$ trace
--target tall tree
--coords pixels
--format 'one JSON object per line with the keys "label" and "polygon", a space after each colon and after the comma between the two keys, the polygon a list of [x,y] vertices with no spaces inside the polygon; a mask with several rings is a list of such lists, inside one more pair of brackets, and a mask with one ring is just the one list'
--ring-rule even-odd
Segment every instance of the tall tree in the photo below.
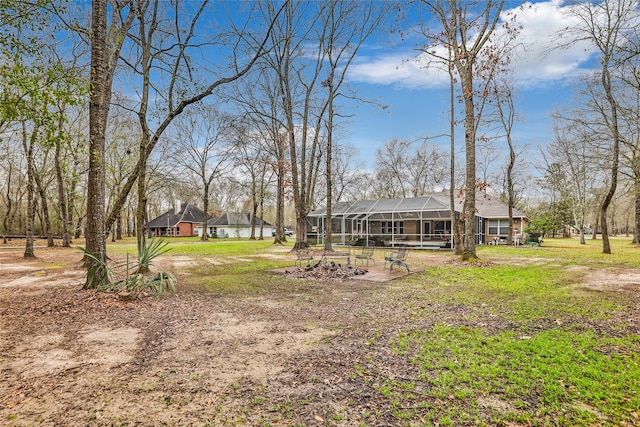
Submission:
{"label": "tall tree", "polygon": [[[462,260],[471,260],[476,258],[476,225],[475,220],[476,170],[476,138],[478,122],[482,115],[476,105],[476,97],[486,97],[486,93],[478,91],[475,83],[478,73],[479,60],[483,54],[488,55],[494,52],[485,50],[498,23],[505,0],[477,0],[473,1],[453,0],[422,0],[422,3],[441,27],[440,31],[432,31],[428,29],[428,23],[424,23],[422,34],[429,40],[421,49],[431,55],[437,55],[436,47],[444,47],[446,51],[453,52],[451,66],[455,68],[459,78],[464,107],[465,151],[466,173],[463,215],[465,225],[462,256]],[[442,54],[439,60],[448,62],[449,58]],[[493,58],[494,62],[500,58]]]}
{"label": "tall tree", "polygon": [[[134,1],[94,0],[92,4],[91,17],[91,61],[89,115],[89,166],[87,182],[87,214],[85,238],[86,242],[86,251],[92,256],[85,259],[85,263],[89,272],[84,287],[88,289],[95,289],[107,283],[108,279],[107,271],[102,267],[106,261],[105,194],[105,135],[111,98],[113,78],[123,42],[135,18]],[[107,16],[110,9],[111,13],[109,20],[110,25],[107,30]]]}
{"label": "tall tree", "polygon": [[585,225],[588,208],[589,199],[594,183],[598,176],[593,167],[593,153],[590,146],[590,141],[592,134],[589,126],[585,126],[585,122],[574,117],[565,118],[556,113],[554,123],[554,140],[549,143],[542,158],[552,157],[545,162],[556,165],[560,165],[566,170],[565,175],[570,178],[561,183],[571,207],[575,226],[580,230],[580,243],[585,245]]}
{"label": "tall tree", "polygon": [[[271,184],[276,171],[272,167],[272,158],[265,137],[252,126],[256,122],[252,120],[245,121],[235,120],[233,127],[233,135],[234,165],[243,171],[244,178],[239,181],[250,195],[251,223],[250,240],[256,240],[257,217],[264,219],[264,203],[268,193],[268,188]],[[259,240],[264,240],[264,220],[260,223]]]}
{"label": "tall tree", "polygon": [[513,210],[516,202],[516,191],[514,181],[514,168],[516,164],[517,154],[515,143],[513,136],[513,130],[516,120],[516,115],[514,97],[514,90],[512,78],[508,75],[503,78],[494,78],[492,82],[492,91],[495,98],[495,109],[498,122],[505,138],[507,142],[509,156],[507,161],[505,177],[506,185],[506,196],[508,209],[509,229],[507,244],[510,245],[513,243],[514,233]]}
{"label": "tall tree", "polygon": [[[623,165],[622,172],[627,175],[633,184],[633,192],[635,196],[634,223],[634,235],[633,242],[640,247],[640,119],[637,112],[640,108],[640,56],[635,55],[622,63],[621,72],[622,79],[628,88],[624,97],[619,98],[621,110],[621,118],[625,136],[622,140],[621,155],[621,161]],[[630,38],[632,44],[628,47],[631,53],[640,51],[640,28],[635,27],[634,36]]]}
{"label": "tall tree", "polygon": [[[274,244],[282,244],[286,241],[284,217],[285,201],[290,184],[289,174],[290,164],[287,155],[286,143],[283,131],[284,127],[284,115],[279,103],[278,79],[273,71],[273,63],[267,58],[263,58],[257,65],[255,71],[238,85],[228,87],[228,98],[236,105],[238,120],[238,125],[241,129],[241,134],[245,135],[251,141],[260,141],[264,155],[263,160],[275,176],[276,200],[275,205]],[[274,3],[264,3],[261,8],[266,17],[275,15]]]}
{"label": "tall tree", "polygon": [[[196,64],[196,58],[202,58],[203,50],[215,48],[220,39],[227,40],[219,34],[205,37],[202,27],[202,20],[210,2],[204,1],[196,9],[187,4],[175,1],[170,9],[167,3],[157,0],[143,2],[137,13],[137,24],[134,32],[128,34],[133,45],[132,56],[127,62],[135,74],[139,76],[140,96],[137,112],[142,132],[139,146],[138,161],[133,171],[122,187],[106,220],[107,230],[111,227],[124,204],[133,186],[137,181],[138,206],[136,215],[138,250],[142,251],[145,245],[145,236],[142,232],[146,211],[146,171],[148,160],[161,137],[174,120],[192,105],[197,103],[212,95],[219,87],[239,79],[248,73],[260,56],[264,55],[272,24],[267,27],[266,34],[254,49],[246,53],[242,44],[248,36],[246,28],[251,26],[249,21],[243,23],[236,30],[234,46],[224,46],[233,56],[229,71],[213,72],[214,68],[225,68],[215,63]],[[166,87],[160,87],[161,82],[166,82]]]}
{"label": "tall tree", "polygon": [[605,0],[597,3],[589,1],[578,3],[567,9],[569,16],[577,22],[560,34],[565,41],[559,47],[570,48],[581,42],[588,42],[596,51],[601,68],[594,73],[600,87],[598,91],[594,91],[590,101],[594,108],[594,112],[600,115],[609,132],[610,142],[607,147],[610,154],[610,168],[609,187],[602,201],[600,209],[600,226],[602,231],[603,253],[611,254],[607,216],[607,210],[613,199],[617,188],[620,158],[620,146],[622,138],[620,131],[620,109],[617,99],[617,79],[615,73],[616,69],[629,58],[629,37],[634,37],[633,29],[638,27],[637,0]]}
{"label": "tall tree", "polygon": [[327,79],[320,85],[327,89],[326,148],[325,167],[326,173],[326,209],[325,230],[326,236],[324,249],[328,251],[332,250],[332,211],[333,183],[332,160],[337,123],[340,116],[338,112],[338,99],[347,95],[344,90],[346,73],[362,45],[373,33],[379,26],[386,14],[390,11],[383,3],[348,0],[330,0],[321,19],[323,29],[320,33],[320,47],[328,63]]}
{"label": "tall tree", "polygon": [[187,173],[197,177],[202,198],[204,215],[202,220],[203,228],[202,241],[208,241],[208,219],[211,188],[215,180],[221,180],[225,172],[231,165],[231,144],[229,140],[231,136],[231,118],[211,106],[201,105],[198,109],[191,110],[189,114],[182,115],[176,124],[175,141],[175,157]]}
{"label": "tall tree", "polygon": [[[319,25],[319,16],[324,13],[325,3],[290,2],[286,4],[280,19],[273,34],[274,42],[274,50],[265,58],[277,80],[278,103],[283,115],[283,141],[286,145],[290,164],[291,187],[296,213],[296,242],[294,248],[304,248],[308,246],[306,231],[306,218],[311,209],[315,194],[323,151],[321,145],[324,141],[322,134],[322,123],[327,107],[326,97],[319,93],[323,80],[321,79],[324,65],[324,52],[318,48],[318,41],[322,35],[323,27]],[[267,3],[268,11],[273,9]]]}

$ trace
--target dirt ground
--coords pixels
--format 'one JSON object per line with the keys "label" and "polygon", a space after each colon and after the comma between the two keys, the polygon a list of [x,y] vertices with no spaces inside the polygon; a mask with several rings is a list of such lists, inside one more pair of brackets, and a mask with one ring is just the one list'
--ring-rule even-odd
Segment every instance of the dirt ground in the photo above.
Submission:
{"label": "dirt ground", "polygon": [[[305,425],[355,426],[361,424],[384,426],[400,424],[375,390],[376,378],[400,378],[413,375],[411,365],[390,357],[383,335],[393,336],[407,320],[392,298],[379,305],[380,291],[402,285],[402,281],[345,280],[324,282],[303,280],[251,297],[231,297],[183,292],[158,299],[152,297],[130,302],[121,301],[114,295],[81,290],[83,279],[77,250],[39,249],[35,260],[23,260],[21,250],[0,250],[0,425],[21,426],[78,426],[131,425],[150,426]],[[640,275],[629,270],[624,277],[604,274],[596,277],[590,287],[616,286],[625,292],[625,285],[640,283]],[[180,268],[202,261],[183,257],[165,257],[162,268],[180,272]],[[462,313],[449,310],[440,314],[435,306],[433,322],[459,318]],[[367,366],[366,372],[376,373],[369,379],[352,367]],[[446,257],[431,258],[431,262],[447,262]]]}

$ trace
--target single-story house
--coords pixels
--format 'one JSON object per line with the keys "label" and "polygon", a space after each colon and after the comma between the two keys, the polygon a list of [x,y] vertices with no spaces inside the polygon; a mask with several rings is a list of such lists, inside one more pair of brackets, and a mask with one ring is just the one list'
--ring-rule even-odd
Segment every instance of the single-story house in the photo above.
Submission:
{"label": "single-story house", "polygon": [[[332,207],[332,242],[347,244],[365,240],[373,240],[379,244],[390,245],[407,244],[415,247],[430,248],[449,248],[453,247],[449,197],[446,193],[434,193],[420,197],[366,200],[335,203]],[[506,243],[509,225],[508,216],[508,207],[496,198],[478,192],[476,203],[476,244],[495,243]],[[308,238],[310,242],[324,243],[325,235],[326,209],[318,209],[308,214]],[[526,216],[514,208],[513,215],[515,237],[522,237],[522,230],[529,224]],[[463,206],[460,199],[456,201],[455,210],[456,219],[460,217]]]}
{"label": "single-story house", "polygon": [[[210,220],[207,223],[209,237],[232,238],[247,238],[251,237],[251,225],[252,213],[225,213],[218,217]],[[272,225],[256,215],[256,228],[255,235],[258,236],[260,227],[270,230],[264,234],[269,235]],[[197,235],[202,236],[202,229],[201,225],[196,229]]]}
{"label": "single-story house", "polygon": [[167,237],[178,236],[198,236],[197,230],[202,224],[205,213],[193,204],[187,203],[181,205],[180,211],[176,213],[173,208],[149,222],[148,227],[151,236],[163,236]]}
{"label": "single-story house", "polygon": [[[181,205],[180,211],[176,214],[173,208],[149,222],[148,228],[152,237],[157,236],[171,237],[176,236],[195,236],[202,237],[203,227],[204,212],[193,204],[188,203]],[[251,236],[251,213],[226,213],[216,217],[207,217],[208,236],[224,238],[226,237],[247,238]],[[271,230],[271,224],[264,221],[259,217],[256,217],[256,231],[262,226]]]}
{"label": "single-story house", "polygon": [[[478,243],[499,244],[505,244],[509,231],[509,223],[508,206],[495,197],[477,193],[476,202],[476,216],[483,219],[479,222],[482,226],[482,233],[483,239]],[[518,239],[518,243],[522,243],[524,238],[524,229],[529,226],[529,221],[526,215],[517,209],[514,208],[512,212],[514,235],[514,239]]]}

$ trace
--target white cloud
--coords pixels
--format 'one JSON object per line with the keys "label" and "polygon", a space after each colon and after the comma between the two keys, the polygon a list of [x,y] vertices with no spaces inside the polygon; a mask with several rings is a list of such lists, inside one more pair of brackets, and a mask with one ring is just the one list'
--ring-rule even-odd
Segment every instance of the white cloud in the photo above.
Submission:
{"label": "white cloud", "polygon": [[425,54],[415,57],[410,57],[416,53],[409,52],[405,54],[401,53],[393,54],[384,54],[380,56],[365,58],[361,58],[358,63],[352,65],[349,70],[349,79],[363,82],[386,85],[393,84],[410,87],[419,87],[423,88],[434,87],[439,87],[448,84],[448,75],[443,71],[436,68],[427,68],[428,64],[428,60]]}
{"label": "white cloud", "polygon": [[588,62],[594,52],[592,46],[587,42],[579,42],[568,49],[557,49],[559,33],[564,29],[576,25],[576,20],[565,13],[565,8],[560,1],[549,1],[537,3],[525,3],[522,7],[509,11],[516,14],[516,20],[522,27],[519,37],[522,41],[522,46],[518,48],[513,65],[515,79],[528,84],[534,84],[570,78],[581,72],[580,67]]}
{"label": "white cloud", "polygon": [[[532,86],[573,78],[578,74],[593,55],[593,50],[588,43],[582,42],[563,50],[555,49],[559,31],[574,24],[574,20],[565,13],[567,6],[558,0],[551,0],[542,2],[530,3],[503,12],[502,17],[506,20],[509,13],[516,14],[516,21],[522,28],[519,37],[521,41],[512,64],[515,79],[522,84]],[[350,80],[386,85],[427,88],[448,85],[448,77],[446,73],[433,67],[426,67],[428,58],[425,54],[417,56],[415,50],[408,49],[385,54],[381,52],[376,56],[360,58],[357,64],[353,64],[349,74]]]}

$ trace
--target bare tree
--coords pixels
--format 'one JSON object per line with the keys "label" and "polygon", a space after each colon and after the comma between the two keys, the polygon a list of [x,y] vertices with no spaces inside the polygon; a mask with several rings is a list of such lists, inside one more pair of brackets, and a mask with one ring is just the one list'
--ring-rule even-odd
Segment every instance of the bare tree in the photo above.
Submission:
{"label": "bare tree", "polygon": [[351,0],[329,0],[322,18],[322,26],[319,49],[323,51],[328,63],[327,78],[321,85],[327,90],[326,151],[325,163],[326,167],[326,211],[325,230],[326,236],[324,249],[328,251],[332,250],[332,222],[333,172],[332,174],[334,137],[339,116],[337,103],[339,98],[344,97],[343,88],[347,71],[362,45],[378,27],[389,10],[383,3],[355,1]]}
{"label": "bare tree", "polygon": [[21,151],[21,142],[14,137],[10,138],[4,137],[0,143],[3,149],[0,153],[0,188],[2,188],[1,200],[4,206],[3,218],[2,222],[3,228],[3,239],[5,243],[7,234],[17,233],[17,229],[22,229],[19,216],[22,210],[21,206],[26,195],[26,181],[24,162],[24,157],[20,155]]}
{"label": "bare tree", "polygon": [[393,139],[384,143],[383,147],[376,150],[376,182],[382,191],[378,192],[390,198],[401,197],[407,197],[407,186],[406,164],[410,154],[411,142],[404,140]]}
{"label": "bare tree", "polygon": [[566,11],[577,23],[560,33],[561,48],[570,48],[581,42],[587,42],[597,50],[600,68],[596,73],[600,88],[591,99],[595,113],[600,115],[609,132],[610,142],[607,150],[610,154],[610,176],[609,188],[602,201],[600,222],[603,244],[603,253],[610,254],[611,250],[607,220],[607,210],[612,201],[617,188],[619,168],[620,144],[622,139],[619,120],[620,108],[618,104],[616,90],[617,82],[615,71],[629,56],[628,52],[629,38],[634,36],[632,30],[638,26],[637,9],[637,2],[633,0],[605,0],[599,3],[586,2],[575,4]]}
{"label": "bare tree", "polygon": [[[382,17],[382,3],[331,0],[327,2],[291,2],[286,5],[274,33],[274,49],[264,60],[276,80],[278,110],[282,112],[278,119],[278,128],[288,151],[292,194],[296,216],[296,248],[308,247],[306,217],[317,200],[319,177],[332,177],[332,150],[339,117],[338,99],[349,95],[344,84],[346,73],[360,46],[374,30]],[[273,2],[268,1],[262,4],[266,17],[272,16],[274,8]],[[329,179],[324,193],[327,198],[333,193]],[[330,230],[325,230],[328,238],[325,242],[326,249],[331,247]],[[325,167],[323,176],[320,168],[323,163]],[[330,215],[331,206],[330,199],[327,206]]]}
{"label": "bare tree", "polygon": [[[264,150],[262,159],[271,170],[266,174],[274,173],[276,182],[276,205],[274,231],[274,244],[282,244],[286,241],[284,217],[285,201],[290,184],[289,174],[290,170],[290,162],[287,157],[286,141],[283,132],[285,120],[279,101],[280,97],[277,77],[274,71],[273,62],[266,58],[256,65],[255,72],[238,84],[227,86],[227,97],[236,106],[242,133],[246,134],[250,141],[255,141],[259,140]],[[273,4],[267,2],[263,5],[265,16],[273,16],[276,12]]]}
{"label": "bare tree", "polygon": [[509,220],[509,230],[507,244],[511,245],[513,242],[514,231],[513,222],[513,212],[516,202],[516,191],[514,181],[514,168],[516,164],[517,154],[515,143],[513,136],[513,128],[516,121],[516,116],[514,100],[514,90],[511,77],[506,75],[503,79],[495,78],[492,80],[493,90],[493,95],[495,98],[495,106],[496,114],[508,146],[509,159],[506,168],[506,191]]}
{"label": "bare tree", "polygon": [[548,156],[552,156],[554,164],[561,165],[566,169],[566,173],[569,178],[562,184],[567,192],[567,197],[571,204],[575,226],[580,229],[580,243],[585,245],[585,221],[587,213],[590,193],[597,175],[590,166],[592,153],[589,142],[591,135],[588,127],[584,126],[584,122],[580,123],[575,120],[563,120],[562,116],[555,114],[554,129],[555,138],[548,146],[546,150]]}
{"label": "bare tree", "polygon": [[[141,231],[145,222],[146,202],[145,176],[148,160],[156,145],[170,124],[189,107],[212,95],[219,87],[234,81],[247,74],[265,50],[273,23],[266,29],[266,35],[253,51],[246,52],[242,45],[248,23],[243,24],[235,36],[235,44],[231,49],[234,56],[227,75],[213,72],[216,64],[197,64],[193,61],[207,47],[211,48],[217,41],[218,34],[214,34],[213,39],[203,42],[198,38],[203,36],[196,32],[209,4],[206,0],[195,9],[180,2],[173,3],[173,9],[164,8],[166,4],[160,0],[142,2],[137,14],[137,23],[135,31],[128,34],[133,44],[132,55],[127,62],[133,71],[140,76],[140,100],[137,111],[142,133],[139,146],[138,161],[133,171],[123,186],[106,221],[107,229],[111,227],[118,213],[124,204],[133,185],[137,182],[138,204],[136,219],[138,230],[138,250],[142,251],[145,246],[145,235]],[[161,88],[157,85],[164,81],[167,85]]]}
{"label": "bare tree", "polygon": [[363,174],[358,172],[364,169],[363,164],[356,159],[357,150],[353,147],[341,145],[333,148],[332,182],[332,189],[333,193],[332,200],[336,202],[347,200],[356,200],[366,198],[355,196]]}
{"label": "bare tree", "polygon": [[229,138],[231,133],[231,118],[221,113],[214,106],[202,105],[186,114],[183,114],[175,124],[175,147],[174,157],[179,160],[182,166],[189,174],[193,174],[199,182],[204,214],[202,221],[203,227],[202,241],[208,241],[208,225],[209,199],[212,186],[215,180],[221,180],[226,170],[231,166],[229,162],[231,155]]}
{"label": "bare tree", "polygon": [[[282,112],[282,134],[288,153],[291,175],[291,187],[296,213],[296,240],[295,249],[307,247],[306,220],[314,198],[323,151],[321,145],[324,141],[322,133],[322,125],[327,106],[326,98],[319,91],[324,81],[322,77],[325,55],[318,45],[319,37],[313,32],[319,30],[321,35],[326,29],[319,25],[320,20],[319,16],[324,13],[325,3],[288,2],[274,31],[274,49],[265,59],[275,75],[278,97],[277,101]],[[310,10],[317,7],[321,10]],[[267,9],[273,9],[267,4]]]}
{"label": "bare tree", "polygon": [[[105,151],[106,188],[108,196],[107,211],[112,210],[113,203],[126,179],[135,165],[135,157],[134,152],[140,137],[139,127],[133,114],[125,108],[113,108],[108,119],[108,134]],[[111,230],[112,241],[122,239],[122,220],[123,210],[120,210],[116,219],[116,227]],[[122,105],[120,94],[115,94],[115,106]]]}
{"label": "bare tree", "polygon": [[377,150],[375,170],[382,194],[386,193],[386,197],[417,197],[433,191],[446,182],[449,172],[448,157],[447,153],[441,150],[437,145],[431,144],[425,139],[416,148],[414,142],[393,139],[385,143],[383,147]]}
{"label": "bare tree", "polygon": [[[422,34],[429,40],[422,49],[425,53],[435,56],[439,56],[439,60],[454,67],[459,77],[465,112],[464,117],[466,168],[465,197],[463,215],[465,224],[462,256],[462,260],[471,260],[476,258],[475,196],[476,192],[476,134],[478,122],[482,115],[476,105],[476,96],[486,96],[484,92],[479,94],[475,83],[478,73],[478,63],[483,54],[493,54],[483,49],[488,43],[499,21],[505,0],[465,1],[457,0],[437,1],[421,0],[423,4],[441,27],[441,30],[430,31],[426,22]],[[439,53],[433,47],[444,46],[446,52],[453,52],[452,58]],[[500,58],[493,58],[494,62]]]}
{"label": "bare tree", "polygon": [[[632,183],[633,192],[635,196],[634,223],[634,233],[633,242],[640,247],[640,119],[637,113],[640,108],[640,58],[636,55],[621,64],[620,75],[626,87],[625,95],[618,97],[624,138],[622,138],[621,157],[622,166],[621,173],[629,177]],[[630,39],[633,44],[629,48],[631,52],[640,52],[640,39],[639,35],[640,29],[636,28],[633,35]]]}
{"label": "bare tree", "polygon": [[[264,204],[269,187],[272,183],[275,171],[272,165],[272,157],[269,151],[269,145],[261,133],[251,126],[256,122],[250,121],[248,123],[235,121],[233,126],[232,137],[234,152],[234,164],[243,170],[245,179],[240,181],[250,195],[251,223],[250,240],[256,240],[256,234],[257,216],[264,220]],[[261,221],[258,239],[264,240],[264,221]]]}

